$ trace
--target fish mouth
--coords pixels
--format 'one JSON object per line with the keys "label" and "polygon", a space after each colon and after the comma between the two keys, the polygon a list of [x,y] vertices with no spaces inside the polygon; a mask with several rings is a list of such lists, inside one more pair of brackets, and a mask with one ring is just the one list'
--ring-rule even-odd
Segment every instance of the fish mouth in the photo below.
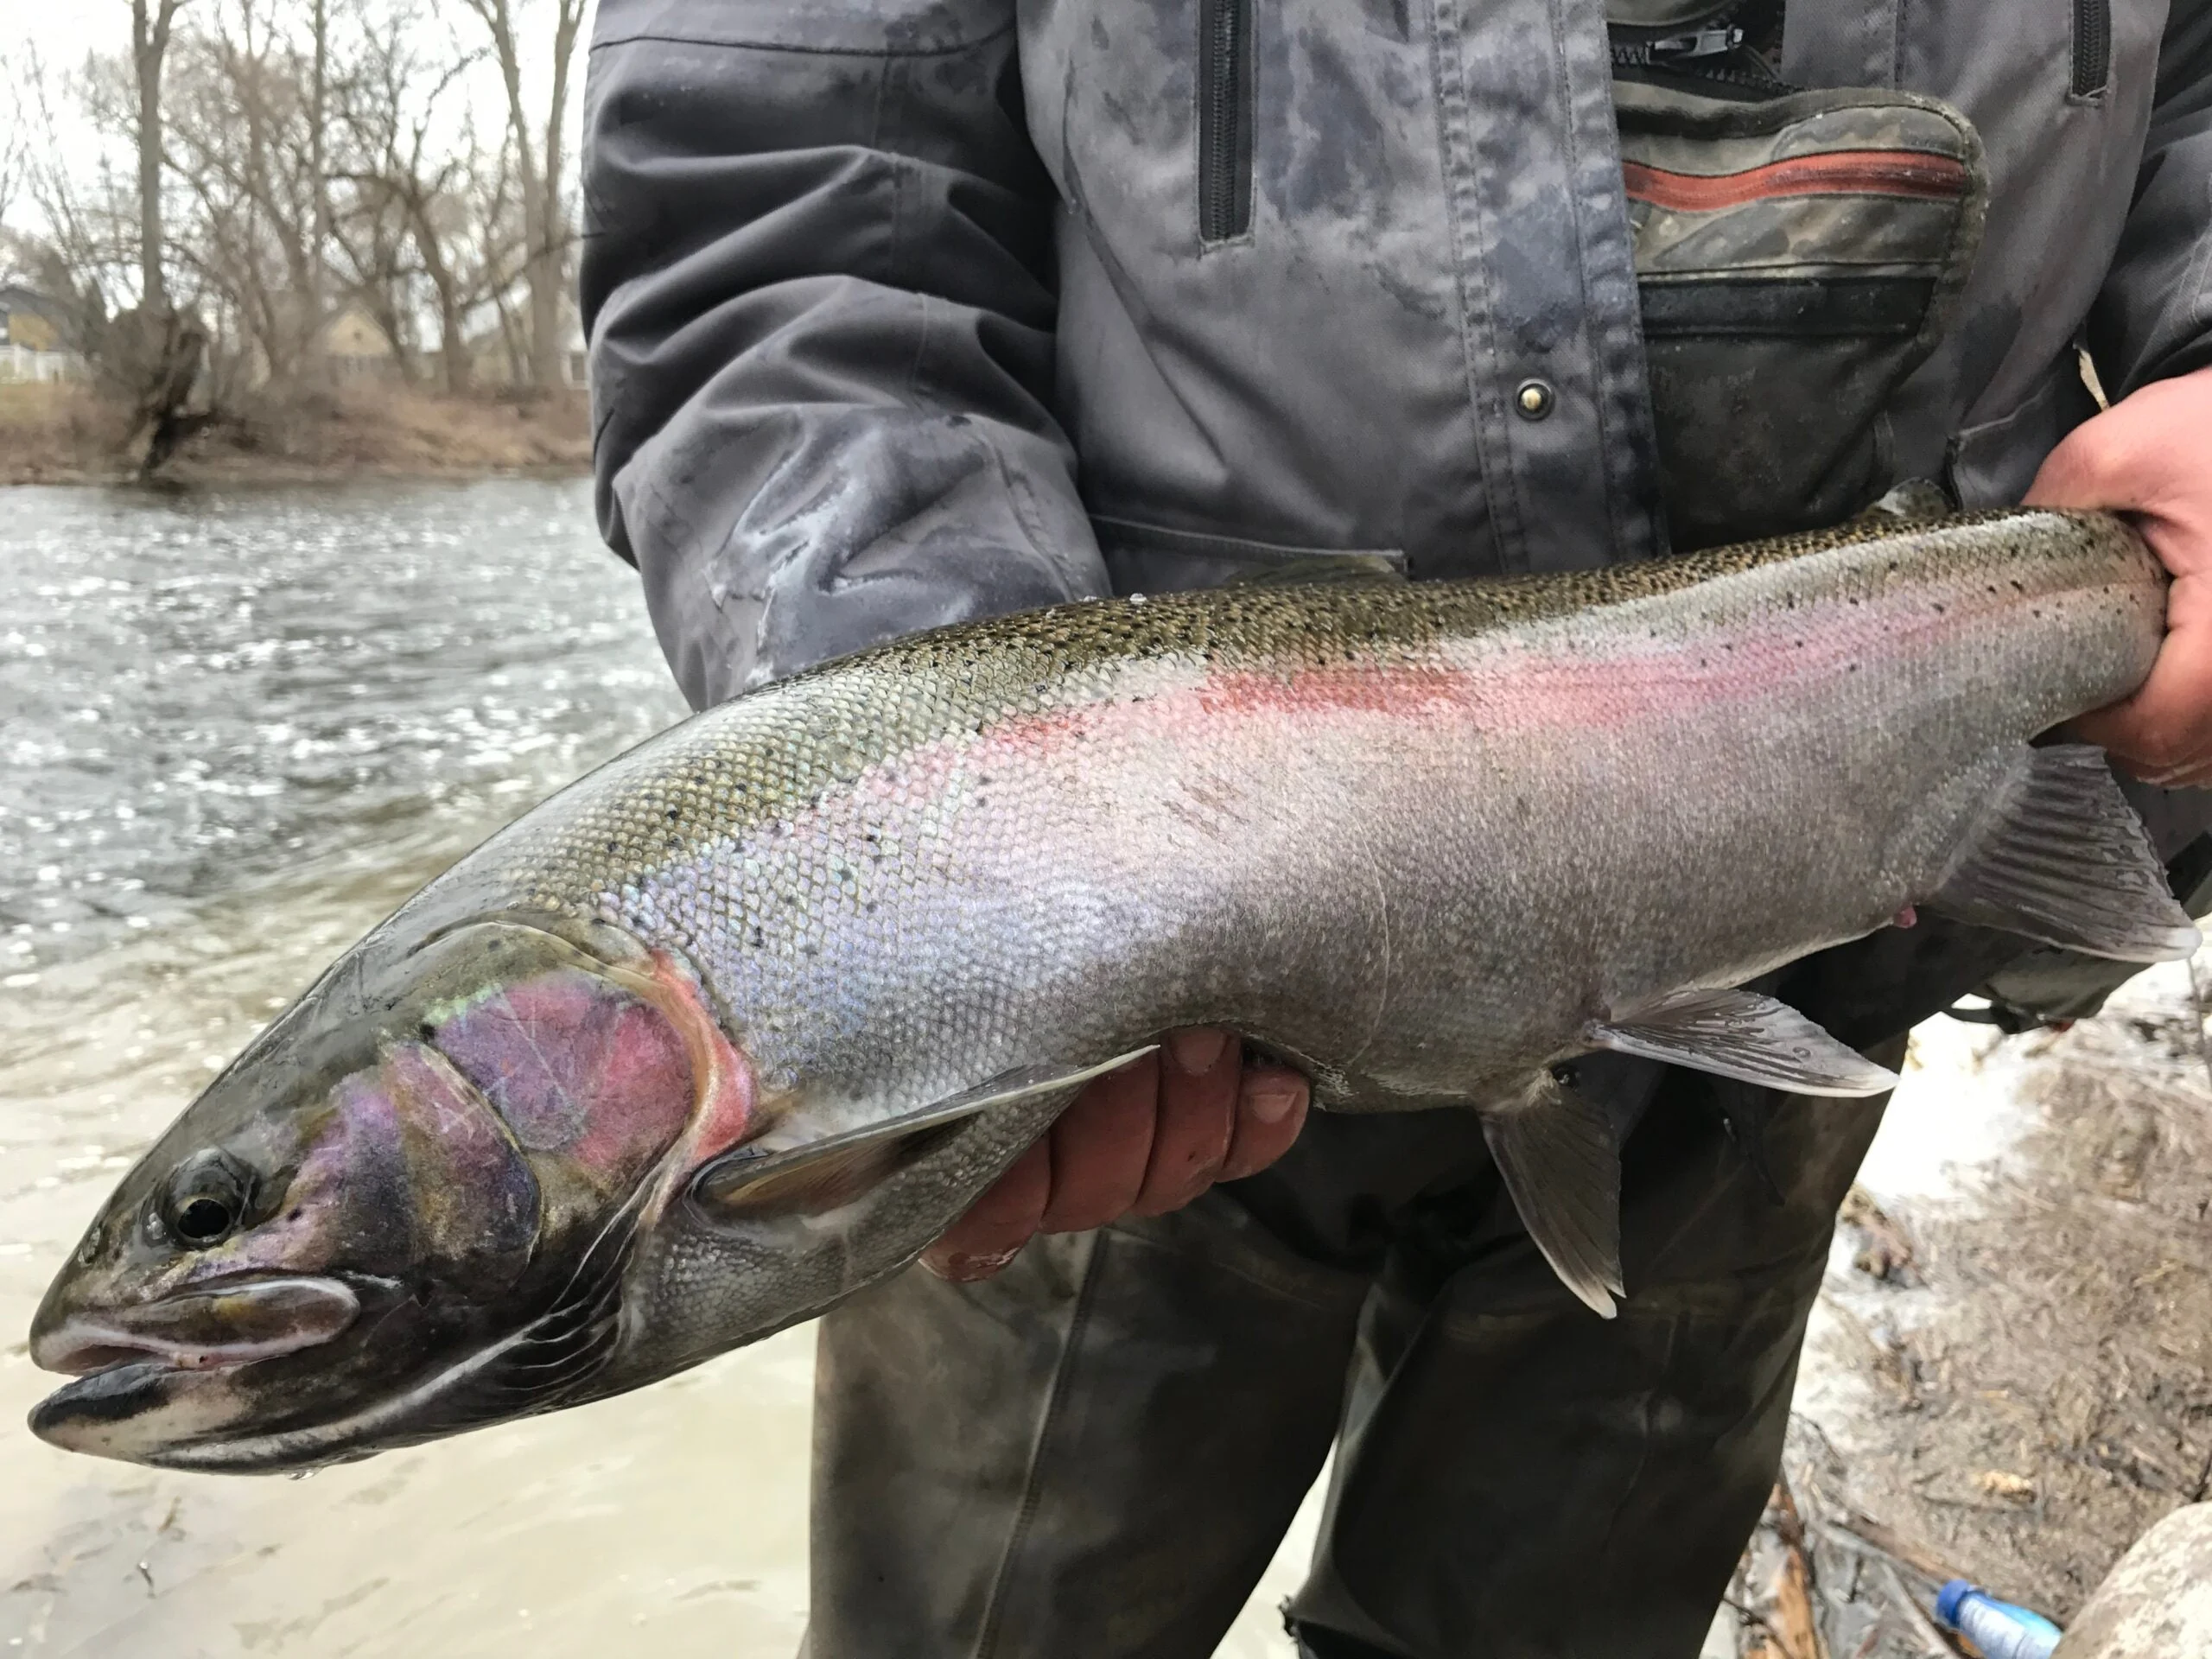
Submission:
{"label": "fish mouth", "polygon": [[184,1440],[219,1432],[242,1414],[246,1402],[230,1382],[248,1365],[329,1343],[353,1325],[361,1310],[359,1296],[349,1285],[332,1278],[289,1275],[224,1282],[131,1307],[70,1314],[33,1333],[30,1357],[41,1369],[75,1376],[33,1409],[29,1425],[40,1438],[62,1448],[137,1461],[162,1461],[161,1452]]}
{"label": "fish mouth", "polygon": [[353,1325],[361,1307],[353,1288],[334,1278],[289,1275],[238,1281],[207,1287],[129,1308],[71,1316],[34,1335],[29,1351],[35,1363],[49,1371],[85,1376],[135,1363],[159,1363],[181,1370],[221,1370],[292,1352],[332,1340]]}
{"label": "fish mouth", "polygon": [[[365,1458],[382,1449],[538,1410],[546,1375],[563,1381],[562,1359],[589,1361],[601,1351],[582,1304],[563,1303],[495,1341],[469,1343],[442,1357],[425,1357],[372,1382],[350,1373],[307,1373],[282,1363],[354,1330],[382,1340],[409,1300],[402,1285],[363,1274],[354,1287],[334,1279],[289,1277],[241,1281],[137,1309],[127,1321],[109,1310],[59,1319],[33,1333],[33,1357],[44,1369],[81,1373],[33,1408],[28,1425],[37,1437],[62,1450],[164,1468],[229,1474],[294,1472]],[[171,1332],[175,1308],[219,1296],[232,1299],[233,1335],[220,1343]],[[256,1328],[255,1318],[289,1319],[280,1328]]]}

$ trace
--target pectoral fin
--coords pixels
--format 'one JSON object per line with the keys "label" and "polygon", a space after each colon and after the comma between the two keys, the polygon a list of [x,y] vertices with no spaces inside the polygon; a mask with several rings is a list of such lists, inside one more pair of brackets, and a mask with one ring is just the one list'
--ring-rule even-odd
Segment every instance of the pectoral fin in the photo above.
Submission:
{"label": "pectoral fin", "polygon": [[1802,1094],[1851,1096],[1875,1094],[1897,1085],[1897,1075],[1856,1053],[1795,1010],[1770,998],[1741,989],[1678,991],[1624,1018],[1591,1024],[1583,1033],[1591,1046],[1654,1058],[1740,1081]]}
{"label": "pectoral fin", "polygon": [[2113,779],[2102,751],[2089,745],[2063,745],[2024,750],[1978,820],[1965,848],[1929,902],[1929,907],[1965,921],[2105,957],[2143,963],[2186,958],[2200,943],[2197,929],[2171,893],[2164,871],[2139,818]]}
{"label": "pectoral fin", "polygon": [[929,1105],[862,1127],[810,1140],[782,1141],[775,1129],[705,1164],[690,1184],[692,1200],[711,1211],[823,1213],[849,1202],[932,1143],[954,1125],[987,1111],[1029,1101],[1054,1091],[1067,1091],[1154,1052],[1150,1045],[1095,1065],[1077,1069],[1049,1065],[1015,1069]]}
{"label": "pectoral fin", "polygon": [[1603,1112],[1547,1071],[1511,1104],[1484,1108],[1480,1116],[1489,1148],[1531,1238],[1567,1289],[1605,1319],[1616,1317],[1615,1297],[1624,1294],[1619,1257],[1620,1162],[1611,1125]]}

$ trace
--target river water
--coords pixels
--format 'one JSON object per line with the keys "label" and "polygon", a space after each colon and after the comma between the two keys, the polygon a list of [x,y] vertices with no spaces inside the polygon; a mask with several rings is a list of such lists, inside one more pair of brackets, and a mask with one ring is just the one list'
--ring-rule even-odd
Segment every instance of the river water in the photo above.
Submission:
{"label": "river water", "polygon": [[[306,1482],[153,1471],[54,1452],[20,1426],[50,1381],[29,1363],[23,1336],[41,1290],[115,1179],[204,1082],[341,949],[447,862],[564,782],[681,715],[631,574],[598,543],[582,483],[504,482],[162,496],[135,491],[0,490],[0,1659],[27,1653],[115,1659],[228,1659],[228,1656],[657,1656],[783,1659],[803,1630],[810,1333],[797,1330],[634,1395],[326,1471]],[[1298,1548],[1287,1547],[1223,1652],[1243,1659],[1286,1652],[1271,1605],[1296,1582]]]}

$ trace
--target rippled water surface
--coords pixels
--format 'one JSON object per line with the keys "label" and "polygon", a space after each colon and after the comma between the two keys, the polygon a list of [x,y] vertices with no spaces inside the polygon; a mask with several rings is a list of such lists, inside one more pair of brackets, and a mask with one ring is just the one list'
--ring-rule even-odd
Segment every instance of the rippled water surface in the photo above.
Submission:
{"label": "rippled water surface", "polygon": [[303,869],[376,872],[441,862],[524,804],[678,716],[683,709],[655,652],[629,572],[597,544],[582,486],[491,484],[163,499],[120,492],[22,490],[0,493],[0,919],[10,972],[19,974],[98,950],[127,929]]}
{"label": "rippled water surface", "polygon": [[[112,1659],[230,1659],[230,1656],[659,1656],[753,1659],[791,1654],[803,1626],[810,1334],[797,1330],[631,1396],[324,1471],[308,1482],[153,1471],[54,1452],[20,1427],[50,1381],[29,1364],[22,1338],[42,1288],[117,1178],[213,1073],[346,944],[446,863],[563,783],[680,715],[631,574],[598,545],[583,485],[516,482],[162,498],[137,492],[0,490],[0,1659],[22,1652]],[[1298,1577],[1293,1545],[1222,1651],[1242,1659],[1287,1651],[1271,1608]]]}
{"label": "rippled water surface", "polygon": [[48,1382],[28,1363],[22,1338],[42,1287],[118,1175],[211,1074],[345,945],[435,871],[560,784],[681,715],[629,572],[598,545],[583,486],[534,482],[163,498],[133,492],[0,491],[0,1651],[173,1659],[236,1655],[443,1655],[788,1654],[803,1620],[804,1451],[811,1351],[804,1335],[766,1344],[632,1401],[493,1431],[295,1482],[156,1472],[53,1452],[19,1427]]}

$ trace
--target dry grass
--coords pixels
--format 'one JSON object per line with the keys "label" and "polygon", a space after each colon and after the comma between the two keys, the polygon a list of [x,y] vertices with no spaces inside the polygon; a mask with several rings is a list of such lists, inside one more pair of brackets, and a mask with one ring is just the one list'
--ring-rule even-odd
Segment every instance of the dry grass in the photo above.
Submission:
{"label": "dry grass", "polygon": [[[456,398],[402,385],[356,385],[329,392],[264,397],[191,438],[163,470],[163,477],[180,482],[321,481],[373,476],[473,476],[500,473],[570,474],[588,468],[590,449],[587,404],[582,393],[566,391],[518,398],[484,394]],[[99,482],[130,476],[137,463],[125,412],[79,385],[0,385],[0,484]]]}
{"label": "dry grass", "polygon": [[74,483],[114,476],[126,470],[119,457],[127,436],[121,412],[95,398],[86,387],[54,385],[0,385],[0,483]]}

